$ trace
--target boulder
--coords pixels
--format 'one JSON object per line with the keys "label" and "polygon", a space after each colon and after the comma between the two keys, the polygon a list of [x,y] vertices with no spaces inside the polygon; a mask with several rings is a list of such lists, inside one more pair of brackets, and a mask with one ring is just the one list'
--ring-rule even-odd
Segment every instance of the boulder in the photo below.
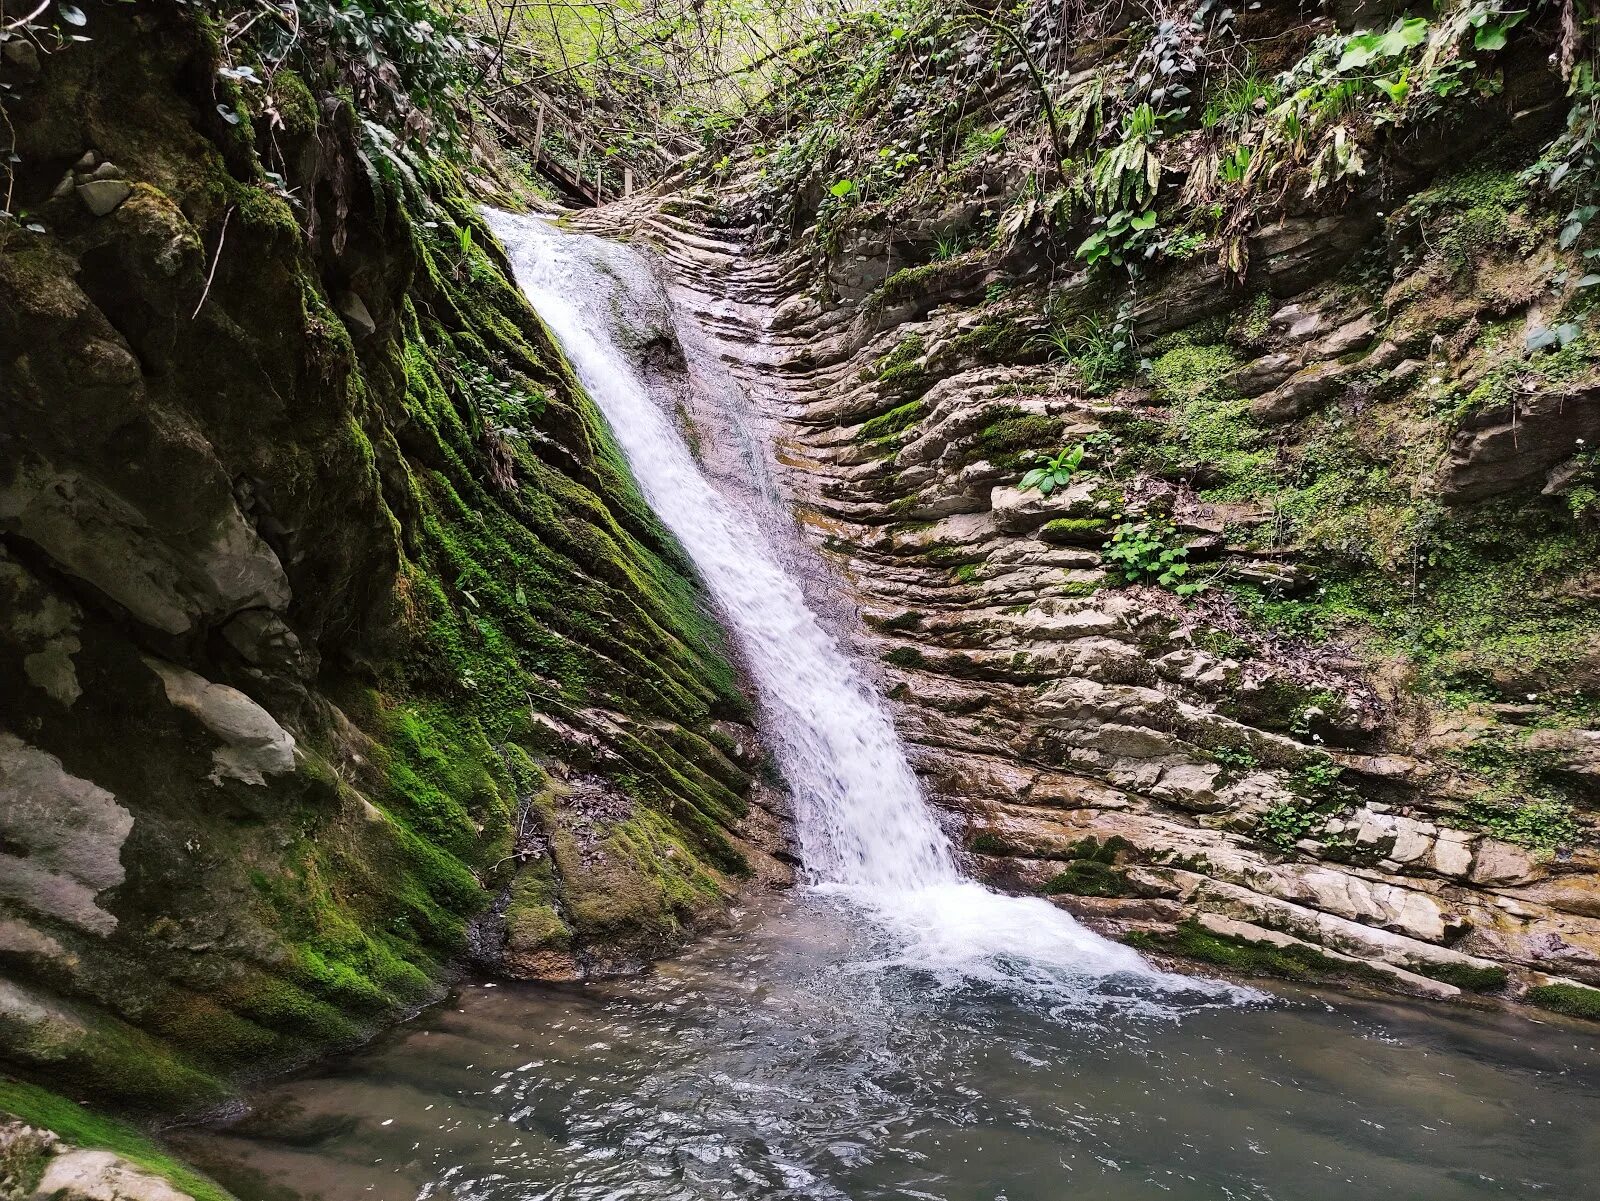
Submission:
{"label": "boulder", "polygon": [[126,201],[133,190],[125,180],[110,178],[100,178],[77,184],[76,191],[81,201],[94,216],[101,217],[108,215]]}
{"label": "boulder", "polygon": [[224,744],[213,751],[212,782],[220,785],[227,778],[254,785],[265,785],[265,776],[295,770],[294,740],[265,709],[236,688],[208,681],[194,672],[146,655],[143,660],[161,680],[169,702],[195,717]]}

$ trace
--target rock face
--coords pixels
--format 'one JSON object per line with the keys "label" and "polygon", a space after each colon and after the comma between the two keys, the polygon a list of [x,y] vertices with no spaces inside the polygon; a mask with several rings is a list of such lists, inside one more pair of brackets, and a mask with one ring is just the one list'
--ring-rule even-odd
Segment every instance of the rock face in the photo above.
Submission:
{"label": "rock face", "polygon": [[[1229,295],[1217,268],[1187,262],[1139,289],[1123,311],[1149,365],[1107,385],[1086,378],[1081,362],[1040,362],[1040,312],[1064,325],[1091,308],[1106,278],[1062,265],[1047,292],[1028,246],[924,263],[873,243],[948,227],[959,215],[897,210],[878,227],[858,218],[819,256],[756,250],[753,200],[725,195],[638,201],[589,218],[590,227],[652,240],[681,303],[697,312],[777,436],[780,475],[803,525],[854,593],[862,655],[877,660],[923,782],[969,850],[970,869],[1005,889],[1043,892],[1112,933],[1157,949],[1196,945],[1190,933],[1314,951],[1331,973],[1442,1000],[1474,990],[1514,998],[1549,974],[1600,987],[1600,854],[1592,831],[1594,730],[1546,691],[1589,687],[1600,627],[1583,567],[1494,591],[1481,580],[1530,547],[1593,546],[1593,528],[1541,505],[1589,468],[1564,462],[1594,438],[1594,356],[1554,370],[1477,331],[1531,302],[1542,251],[1484,252],[1475,293],[1449,267],[1397,247],[1459,226],[1454,187],[1414,178],[1387,216],[1357,197],[1342,211],[1285,219],[1252,239],[1247,290]],[[1351,488],[1380,492],[1399,485],[1492,549],[1481,565],[1413,575],[1408,598],[1383,547],[1396,511],[1358,503]],[[1126,576],[1105,549],[1130,514],[1180,549],[1184,570],[1162,587],[1153,570]],[[1406,658],[1362,588],[1427,617],[1444,652]],[[1079,475],[1049,497],[1017,486],[1031,459],[1076,444],[1086,453]],[[1288,611],[1345,626],[1316,636],[1279,629],[1251,614]],[[1536,590],[1516,643],[1484,620],[1485,605],[1519,622],[1516,587]],[[1423,669],[1496,683],[1466,701],[1427,682]],[[1343,478],[1310,458],[1337,442],[1357,465]],[[1516,373],[1525,394],[1497,407],[1484,390]],[[1328,617],[1329,582],[1346,587],[1344,609]],[[1187,601],[1169,586],[1182,579],[1210,585]],[[1503,511],[1469,507],[1487,496],[1513,497]],[[1361,286],[1338,274],[1365,254]],[[1371,282],[1388,245],[1388,283]],[[1430,579],[1448,592],[1431,610]]]}
{"label": "rock face", "polygon": [[[475,954],[488,970],[573,977],[635,965],[716,918],[744,879],[781,884],[782,820],[759,808],[748,704],[684,558],[639,499],[589,406],[454,179],[376,140],[343,102],[316,103],[290,69],[276,76],[272,124],[234,126],[216,112],[214,42],[188,9],[106,6],[90,39],[39,58],[23,99],[6,102],[22,163],[15,201],[39,220],[0,229],[0,734],[0,1070],[108,1106],[171,1113],[219,1104],[236,1078],[347,1043],[437,995],[450,965]],[[171,1198],[100,1151],[56,1158],[46,1183],[66,1196]]]}

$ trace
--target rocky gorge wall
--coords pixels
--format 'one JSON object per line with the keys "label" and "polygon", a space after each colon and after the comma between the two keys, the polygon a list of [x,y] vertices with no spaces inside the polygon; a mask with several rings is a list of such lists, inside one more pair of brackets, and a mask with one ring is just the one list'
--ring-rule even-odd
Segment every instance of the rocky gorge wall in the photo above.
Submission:
{"label": "rocky gorge wall", "polygon": [[[1374,13],[1298,22],[1280,5],[1236,30],[1256,48],[1246,87],[1222,70],[1175,116],[1135,215],[1166,231],[1161,247],[1083,261],[1114,220],[1055,172],[1027,71],[980,29],[913,20],[819,55],[813,88],[703,186],[604,211],[596,225],[649,240],[779,433],[780,471],[803,524],[852,590],[925,785],[963,838],[972,870],[1003,888],[1042,893],[1135,945],[1238,970],[1350,981],[1441,999],[1482,994],[1600,1017],[1600,850],[1595,843],[1599,623],[1592,446],[1600,427],[1599,339],[1582,231],[1536,185],[1564,118],[1559,13],[1519,31],[1485,88],[1457,108],[1412,116],[1355,99],[1330,147],[1359,148],[1344,187],[1321,189],[1310,153],[1264,196],[1215,184],[1236,110],[1258,157],[1300,63],[1345,57]],[[1094,35],[1037,5],[1021,29],[1066,84],[1054,119],[1072,126],[1071,98],[1088,95],[1074,161],[1094,165],[1130,143],[1112,98],[1149,96],[1149,47],[1184,30],[1192,60],[1229,41],[1175,11],[1164,25],[1112,5]],[[1049,495],[1018,483],[1063,448],[1079,456]]]}
{"label": "rocky gorge wall", "polygon": [[441,982],[464,961],[510,975],[569,978],[636,965],[717,916],[742,881],[786,875],[768,851],[783,845],[738,677],[685,558],[641,501],[599,417],[519,291],[449,157],[415,154],[323,77],[278,64],[243,85],[211,18],[189,5],[89,4],[89,40],[5,55],[6,113],[17,133],[12,220],[0,232],[0,958],[0,1109],[104,1147],[122,1144],[36,1085],[104,1109],[171,1116],[226,1105],[239,1082],[359,1039],[442,994]]}

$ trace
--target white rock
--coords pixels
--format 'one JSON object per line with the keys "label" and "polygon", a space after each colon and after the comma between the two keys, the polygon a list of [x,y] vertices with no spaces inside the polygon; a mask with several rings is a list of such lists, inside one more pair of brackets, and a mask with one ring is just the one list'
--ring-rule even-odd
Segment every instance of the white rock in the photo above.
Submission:
{"label": "white rock", "polygon": [[188,1194],[181,1192],[165,1179],[147,1172],[112,1152],[104,1150],[76,1149],[55,1157],[49,1161],[35,1192],[36,1197],[53,1198],[57,1201],[192,1201]]}
{"label": "white rock", "polygon": [[225,744],[213,752],[214,769],[209,779],[220,785],[226,778],[256,785],[265,785],[265,776],[294,770],[294,739],[268,712],[238,689],[211,682],[189,670],[145,655],[144,662],[161,678],[168,701],[193,715]]}
{"label": "white rock", "polygon": [[77,186],[76,191],[81,201],[97,217],[108,215],[123,203],[131,194],[131,186],[125,181],[118,179],[93,179]]}
{"label": "white rock", "polygon": [[133,824],[132,816],[109,791],[65,771],[60,760],[10,734],[0,732],[0,832],[7,846],[20,849],[20,854],[0,853],[0,894],[33,910],[100,935],[109,934],[117,925],[115,917],[97,904],[98,893],[122,883],[126,876],[119,855]]}

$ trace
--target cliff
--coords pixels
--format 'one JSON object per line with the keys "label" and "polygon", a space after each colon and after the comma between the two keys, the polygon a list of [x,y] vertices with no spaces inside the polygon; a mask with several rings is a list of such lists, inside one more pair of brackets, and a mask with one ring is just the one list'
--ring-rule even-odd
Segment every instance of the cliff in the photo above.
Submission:
{"label": "cliff", "polygon": [[1600,869],[1594,708],[1600,660],[1594,446],[1600,423],[1592,215],[1592,20],[1568,4],[1507,16],[1491,5],[1450,6],[1433,18],[1367,10],[1296,21],[1291,7],[1147,14],[1115,4],[1070,16],[1034,5],[1004,34],[986,10],[933,3],[860,16],[797,56],[795,79],[692,188],[603,217],[660,245],[778,425],[786,482],[811,533],[851,584],[928,789],[963,832],[972,869],[1002,887],[1043,893],[1139,946],[1237,969],[1360,982],[1438,998],[1480,992],[1600,1015]]}
{"label": "cliff", "polygon": [[[437,997],[454,966],[472,960],[513,975],[569,978],[636,965],[716,916],[743,879],[783,871],[759,848],[781,845],[776,820],[751,805],[760,757],[734,668],[684,557],[641,501],[597,414],[521,293],[465,191],[457,154],[404,140],[351,102],[355,84],[332,48],[275,58],[193,6],[93,4],[80,13],[87,40],[4,57],[17,153],[10,220],[0,232],[0,866],[0,1064],[7,1073],[108,1108],[168,1114],[216,1108],[242,1080],[353,1041]],[[27,1092],[8,1085],[1,1103],[44,1125]]]}

